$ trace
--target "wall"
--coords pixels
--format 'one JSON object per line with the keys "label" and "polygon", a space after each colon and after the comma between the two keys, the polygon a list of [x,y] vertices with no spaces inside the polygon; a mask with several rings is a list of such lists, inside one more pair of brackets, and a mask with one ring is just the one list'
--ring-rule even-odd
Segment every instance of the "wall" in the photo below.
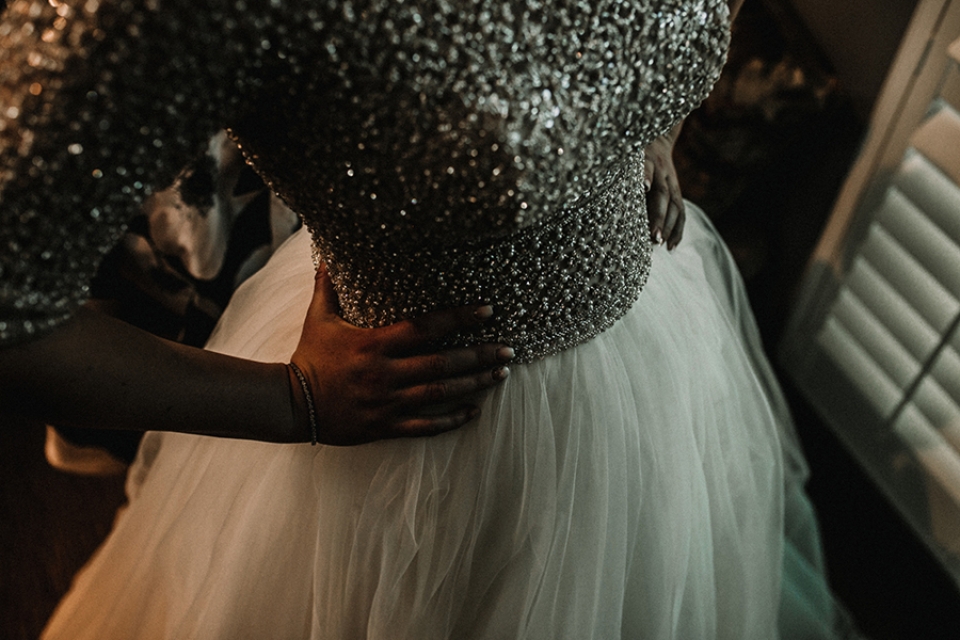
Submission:
{"label": "wall", "polygon": [[905,29],[918,0],[784,0],[791,3],[834,66],[845,90],[862,116],[868,116]]}

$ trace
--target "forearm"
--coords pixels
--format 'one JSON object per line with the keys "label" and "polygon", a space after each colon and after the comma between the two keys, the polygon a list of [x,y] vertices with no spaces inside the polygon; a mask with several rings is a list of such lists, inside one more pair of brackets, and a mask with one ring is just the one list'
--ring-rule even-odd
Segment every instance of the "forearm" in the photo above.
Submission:
{"label": "forearm", "polygon": [[670,131],[668,131],[666,135],[669,137],[671,144],[675,144],[680,135],[685,119],[681,119],[676,123]]}
{"label": "forearm", "polygon": [[294,416],[288,374],[284,365],[259,363],[208,352],[166,341],[94,311],[81,310],[73,319],[41,339],[17,346],[0,349],[0,399],[5,409],[54,424],[117,429],[164,430],[283,442],[307,440],[307,427]]}

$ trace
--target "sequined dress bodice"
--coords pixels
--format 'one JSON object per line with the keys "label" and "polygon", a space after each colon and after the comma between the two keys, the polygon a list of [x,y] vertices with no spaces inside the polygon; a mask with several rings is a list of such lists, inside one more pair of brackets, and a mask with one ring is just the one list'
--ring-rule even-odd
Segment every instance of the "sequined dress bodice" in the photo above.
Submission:
{"label": "sequined dress bodice", "polygon": [[521,361],[546,356],[588,339],[614,323],[636,301],[649,270],[650,254],[642,179],[642,148],[698,104],[720,74],[729,35],[724,0],[589,0],[492,2],[485,0],[392,0],[288,2],[162,1],[141,5],[88,0],[76,3],[16,2],[0,34],[8,53],[0,54],[0,217],[0,240],[12,249],[0,262],[0,337],[11,341],[60,321],[77,305],[99,255],[115,238],[138,195],[173,174],[216,126],[228,125],[250,161],[312,230],[318,257],[328,262],[345,319],[362,326],[377,326],[440,307],[486,301],[498,307],[496,320],[462,342],[490,339],[514,345]]}

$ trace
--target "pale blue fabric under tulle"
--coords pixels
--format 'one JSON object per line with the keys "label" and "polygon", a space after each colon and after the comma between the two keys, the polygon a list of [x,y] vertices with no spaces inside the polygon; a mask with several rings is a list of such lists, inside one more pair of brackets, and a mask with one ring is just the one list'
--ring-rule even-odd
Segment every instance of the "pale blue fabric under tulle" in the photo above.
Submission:
{"label": "pale blue fabric under tulle", "polygon": [[[629,314],[597,339],[536,363],[514,366],[508,382],[483,400],[480,420],[460,430],[430,439],[397,440],[350,448],[263,444],[174,434],[148,434],[129,479],[130,503],[108,540],[77,579],[43,637],[79,639],[443,639],[774,639],[780,618],[784,638],[832,638],[833,603],[824,583],[815,523],[801,486],[807,472],[781,395],[767,363],[734,265],[702,213],[690,205],[685,239],[673,253],[658,247],[649,283]],[[308,235],[301,231],[236,293],[208,348],[263,361],[286,361],[296,345],[314,281]]]}

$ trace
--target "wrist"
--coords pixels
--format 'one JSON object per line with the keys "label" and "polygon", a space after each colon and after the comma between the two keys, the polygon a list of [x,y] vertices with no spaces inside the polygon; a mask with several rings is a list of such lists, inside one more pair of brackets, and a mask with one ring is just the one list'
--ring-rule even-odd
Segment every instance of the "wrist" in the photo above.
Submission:
{"label": "wrist", "polygon": [[309,382],[300,367],[291,361],[285,367],[290,394],[291,416],[293,427],[293,442],[309,442],[313,445],[317,445],[318,430],[315,398],[310,388]]}
{"label": "wrist", "polygon": [[672,149],[678,139],[683,126],[684,120],[680,120],[669,130],[662,135],[666,142],[668,142],[671,149]]}

